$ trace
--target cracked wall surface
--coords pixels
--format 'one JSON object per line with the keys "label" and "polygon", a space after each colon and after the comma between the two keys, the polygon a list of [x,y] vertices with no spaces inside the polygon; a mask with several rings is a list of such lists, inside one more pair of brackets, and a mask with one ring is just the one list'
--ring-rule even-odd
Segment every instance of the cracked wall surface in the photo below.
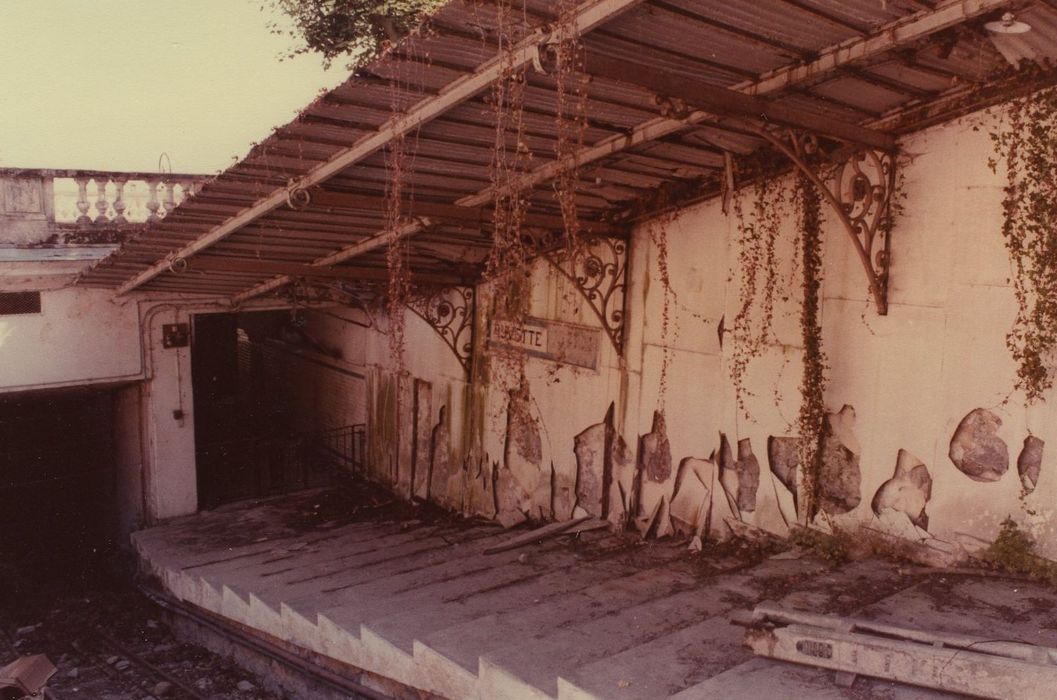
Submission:
{"label": "cracked wall surface", "polygon": [[[589,515],[637,529],[647,536],[728,537],[739,528],[758,528],[781,535],[808,518],[795,424],[800,400],[801,339],[795,216],[784,217],[776,240],[777,273],[783,290],[775,305],[772,333],[745,370],[745,407],[738,407],[729,375],[736,344],[728,323],[740,309],[737,228],[718,200],[692,206],[663,221],[664,239],[640,225],[632,236],[624,355],[603,342],[597,370],[574,368],[532,357],[525,362],[526,389],[478,375],[473,383],[429,327],[411,315],[406,320],[410,352],[401,371],[431,384],[433,398],[425,440],[431,469],[446,468],[450,506],[513,522]],[[1011,514],[1039,539],[1041,551],[1057,552],[1057,484],[1051,481],[1045,442],[1057,438],[1057,400],[1025,409],[1021,397],[1010,395],[1016,372],[1004,343],[1015,309],[1001,229],[1002,180],[986,167],[991,145],[976,116],[903,138],[903,209],[893,230],[889,314],[875,315],[861,268],[843,232],[824,210],[822,329],[827,364],[826,419],[818,483],[816,524],[844,528],[866,527],[914,539],[994,536],[1002,519]],[[531,271],[529,313],[536,317],[597,327],[597,321],[569,281],[538,263]],[[382,372],[395,372],[381,325],[357,332],[355,353]],[[489,291],[482,287],[477,353],[483,355]],[[663,240],[671,290],[665,290],[657,258]],[[448,440],[448,463],[435,454],[441,439]],[[449,434],[436,433],[442,409]]]}

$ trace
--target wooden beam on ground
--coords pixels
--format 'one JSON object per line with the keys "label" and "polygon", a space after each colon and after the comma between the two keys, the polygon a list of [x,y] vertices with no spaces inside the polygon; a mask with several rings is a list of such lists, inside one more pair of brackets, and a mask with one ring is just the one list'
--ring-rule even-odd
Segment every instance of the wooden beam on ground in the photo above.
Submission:
{"label": "wooden beam on ground", "polygon": [[[241,258],[225,258],[196,256],[189,261],[188,271],[207,271],[257,274],[262,276],[279,275],[286,275],[292,278],[313,278],[358,281],[388,281],[390,274],[388,269],[341,266],[321,266],[297,263],[274,262]],[[465,285],[471,281],[466,278],[458,276],[426,272],[411,272],[410,282],[427,285]]]}
{"label": "wooden beam on ground", "polygon": [[734,117],[801,128],[861,145],[888,151],[894,149],[895,139],[892,135],[852,123],[805,112],[776,101],[770,101],[737,91],[719,87],[672,72],[653,68],[628,60],[587,52],[584,61],[584,70],[588,75],[633,85],[661,96],[682,99],[689,107],[711,111],[720,116]]}
{"label": "wooden beam on ground", "polygon": [[493,554],[507,551],[541,541],[561,534],[593,518],[591,516],[586,516],[575,519],[555,522],[547,524],[483,550],[485,554]]}
{"label": "wooden beam on ground", "polygon": [[[322,182],[375,153],[392,140],[410,132],[462,103],[488,87],[500,77],[538,59],[539,44],[548,42],[556,31],[565,31],[575,35],[584,34],[642,2],[644,0],[588,0],[576,9],[567,28],[560,30],[545,27],[534,32],[507,51],[495,56],[441,88],[435,95],[428,96],[402,113],[395,115],[375,131],[364,136],[326,161],[314,167],[296,183],[296,188],[307,188]],[[279,188],[174,253],[176,258],[187,258],[211,246],[286,203],[289,192],[288,188]],[[169,260],[161,260],[133,277],[117,289],[117,295],[126,294],[169,269]]]}

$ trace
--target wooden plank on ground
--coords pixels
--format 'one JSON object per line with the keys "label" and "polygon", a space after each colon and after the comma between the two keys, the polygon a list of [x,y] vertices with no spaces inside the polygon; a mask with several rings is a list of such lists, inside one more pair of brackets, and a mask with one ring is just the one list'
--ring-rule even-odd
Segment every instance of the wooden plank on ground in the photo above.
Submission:
{"label": "wooden plank on ground", "polygon": [[495,554],[531,544],[563,533],[586,521],[591,519],[591,515],[575,519],[556,522],[545,525],[484,550],[484,554]]}

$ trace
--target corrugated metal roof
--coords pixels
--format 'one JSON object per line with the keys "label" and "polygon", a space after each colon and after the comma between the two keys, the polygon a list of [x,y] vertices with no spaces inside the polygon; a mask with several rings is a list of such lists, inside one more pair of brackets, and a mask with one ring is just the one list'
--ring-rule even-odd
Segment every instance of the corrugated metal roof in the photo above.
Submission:
{"label": "corrugated metal roof", "polygon": [[[256,145],[240,162],[203,186],[171,214],[83,275],[82,284],[118,287],[242,212],[290,185],[422,101],[430,99],[496,56],[497,4],[457,0],[438,11],[421,34],[413,36],[304,109],[297,118]],[[955,4],[949,0],[763,0],[735,4],[726,0],[646,0],[582,36],[584,51],[718,86],[753,91],[752,84],[767,73],[808,63],[829,49]],[[999,51],[982,26],[989,14],[891,50],[876,51],[851,64],[802,76],[766,99],[816,116],[867,124],[983,80],[1005,64],[1002,53],[1040,59],[1057,52],[1057,9],[1039,2],[1022,15],[1036,30]],[[665,119],[652,91],[614,80],[594,78],[586,86],[584,148],[615,142],[612,152],[581,166],[576,201],[583,220],[619,222],[662,186],[691,183],[706,193],[718,185],[724,150],[743,155],[761,146],[760,138],[709,118],[665,127],[664,135],[628,147],[620,140]],[[198,254],[214,263],[263,261],[311,264],[338,250],[378,235],[386,227],[385,195],[391,179],[384,152],[376,150],[324,181],[307,207],[278,206]],[[412,201],[400,214],[414,218],[431,205],[449,206],[469,196],[488,192],[496,131],[490,91],[485,88],[407,135],[404,192]],[[477,221],[436,215],[410,239],[412,271],[466,277],[466,262],[481,262],[492,241],[485,214]],[[520,141],[513,132],[504,135],[507,146],[525,148],[532,156],[520,166],[530,171],[554,160],[557,141],[557,92],[555,78],[529,69],[524,86]],[[237,295],[275,276],[245,270],[195,270],[194,257],[186,270],[181,262],[146,281],[139,289]],[[524,36],[555,19],[556,5],[545,0],[530,0],[513,34]],[[542,180],[526,193],[531,213],[554,218],[561,213],[551,181]],[[384,249],[375,249],[345,264],[350,270],[385,268]],[[362,195],[375,203],[369,207],[320,204],[320,194]]]}

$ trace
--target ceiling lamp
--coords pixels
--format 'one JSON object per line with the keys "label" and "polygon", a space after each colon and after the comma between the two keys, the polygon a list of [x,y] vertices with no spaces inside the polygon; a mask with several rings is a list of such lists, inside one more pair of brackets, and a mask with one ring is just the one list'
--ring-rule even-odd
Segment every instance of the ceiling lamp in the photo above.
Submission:
{"label": "ceiling lamp", "polygon": [[984,26],[988,31],[998,34],[1022,34],[1031,31],[1032,27],[1028,24],[1017,20],[1014,14],[1010,12],[1007,12],[1002,15],[1001,20],[988,22]]}

